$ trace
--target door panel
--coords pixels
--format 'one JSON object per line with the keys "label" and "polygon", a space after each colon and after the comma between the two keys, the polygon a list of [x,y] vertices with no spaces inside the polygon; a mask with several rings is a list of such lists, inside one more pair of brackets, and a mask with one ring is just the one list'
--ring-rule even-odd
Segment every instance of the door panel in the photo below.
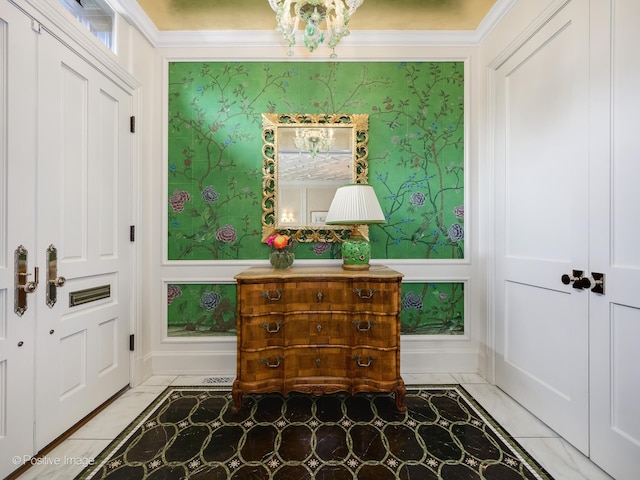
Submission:
{"label": "door panel", "polygon": [[503,389],[583,452],[588,452],[588,315],[587,290],[578,290],[561,282],[562,275],[577,269],[586,270],[588,263],[588,143],[588,89],[589,57],[582,45],[589,40],[588,1],[573,0],[531,37],[496,70],[497,114],[497,170],[500,174],[496,182],[497,228],[496,232],[497,284],[496,291],[496,382]]}
{"label": "door panel", "polygon": [[[35,344],[34,326],[36,294],[27,294],[28,308],[21,317],[14,312],[14,251],[21,244],[28,250],[29,272],[36,266],[35,223],[35,190],[32,180],[35,175],[36,141],[33,125],[36,106],[34,92],[36,75],[34,56],[36,49],[36,35],[31,29],[29,20],[4,1],[0,10],[0,479],[16,469],[33,453],[33,416],[34,388],[33,375]],[[25,52],[25,56],[9,54],[17,51]],[[17,455],[20,461],[13,461]]]}
{"label": "door panel", "polygon": [[129,236],[131,192],[129,174],[131,151],[129,125],[130,95],[92,67],[80,57],[50,36],[42,35],[40,41],[40,97],[50,99],[40,111],[38,127],[41,154],[38,164],[38,250],[44,253],[52,244],[57,250],[57,273],[67,280],[57,291],[58,301],[50,308],[42,301],[38,311],[38,331],[36,427],[36,445],[42,448],[129,383],[129,296],[127,278],[129,274],[130,254]]}
{"label": "door panel", "polygon": [[592,44],[596,61],[592,76],[594,87],[592,103],[601,107],[592,116],[592,130],[600,133],[591,143],[595,161],[592,174],[591,217],[595,226],[590,233],[591,245],[590,270],[605,274],[605,295],[591,294],[591,360],[590,364],[591,406],[591,458],[618,480],[636,479],[640,470],[640,416],[637,409],[640,404],[640,351],[637,340],[640,336],[640,298],[637,291],[640,281],[640,251],[637,240],[640,234],[639,195],[637,180],[640,176],[640,163],[638,159],[638,139],[637,116],[640,109],[640,98],[637,87],[640,83],[640,59],[637,54],[638,26],[640,22],[640,4],[633,0],[617,0],[611,5],[607,2],[592,6],[599,9],[593,17],[607,27]]}
{"label": "door panel", "polygon": [[[505,348],[504,357],[513,369],[517,369],[528,380],[544,385],[547,390],[553,391],[556,396],[567,399],[571,397],[574,380],[571,376],[571,370],[557,367],[571,362],[572,350],[564,347],[563,340],[572,336],[571,323],[562,319],[572,319],[571,302],[567,300],[567,294],[546,288],[539,288],[514,282],[506,282]],[[548,335],[543,344],[531,341],[532,337],[538,339],[543,331]]]}

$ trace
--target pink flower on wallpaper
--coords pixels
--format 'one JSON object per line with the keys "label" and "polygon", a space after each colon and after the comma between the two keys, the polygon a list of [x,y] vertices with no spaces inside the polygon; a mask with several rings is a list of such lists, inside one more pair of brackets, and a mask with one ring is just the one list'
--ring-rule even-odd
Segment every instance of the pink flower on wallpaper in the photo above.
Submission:
{"label": "pink flower on wallpaper", "polygon": [[326,242],[318,242],[314,244],[313,249],[315,254],[317,255],[321,255],[325,252],[331,248],[330,244]]}
{"label": "pink flower on wallpaper", "polygon": [[215,236],[217,240],[227,243],[231,243],[235,242],[237,238],[237,234],[235,228],[231,225],[226,225],[219,228],[216,232]]}
{"label": "pink flower on wallpaper", "polygon": [[402,307],[406,309],[412,309],[423,310],[423,300],[421,296],[412,291],[408,291],[402,300]]}
{"label": "pink flower on wallpaper", "polygon": [[459,218],[463,218],[464,216],[464,205],[462,205],[455,207],[453,210],[455,215]]}
{"label": "pink flower on wallpaper", "polygon": [[167,294],[168,300],[168,305],[171,305],[174,299],[182,295],[182,290],[177,286],[173,285],[169,285],[168,288],[168,296]]}
{"label": "pink flower on wallpaper", "polygon": [[459,224],[453,224],[448,230],[448,235],[452,242],[456,242],[460,241],[464,239],[464,228]]}
{"label": "pink flower on wallpaper", "polygon": [[169,199],[171,205],[174,212],[182,212],[184,209],[184,205],[186,202],[192,200],[188,192],[184,191],[175,190],[173,194]]}

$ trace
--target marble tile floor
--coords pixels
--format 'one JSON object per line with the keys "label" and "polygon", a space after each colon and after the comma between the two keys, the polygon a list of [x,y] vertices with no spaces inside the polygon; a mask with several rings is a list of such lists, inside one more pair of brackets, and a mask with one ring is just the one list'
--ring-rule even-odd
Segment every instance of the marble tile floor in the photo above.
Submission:
{"label": "marble tile floor", "polygon": [[[460,384],[557,480],[612,480],[612,478],[503,392],[475,374],[439,374],[435,375],[403,375],[407,386],[430,384]],[[54,480],[72,480],[83,468],[83,463],[96,456],[146,407],[169,385],[203,385],[211,377],[183,376],[153,376],[141,385],[126,392],[42,459],[34,460],[33,465],[16,479],[23,480],[41,479]],[[233,379],[229,377],[229,386]]]}

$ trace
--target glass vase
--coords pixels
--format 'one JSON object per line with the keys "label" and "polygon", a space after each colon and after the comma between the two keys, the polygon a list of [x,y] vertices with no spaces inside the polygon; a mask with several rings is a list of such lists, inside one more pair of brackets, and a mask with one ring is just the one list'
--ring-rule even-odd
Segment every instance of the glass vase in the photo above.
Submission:
{"label": "glass vase", "polygon": [[292,266],[295,256],[293,252],[283,251],[275,251],[270,253],[269,259],[272,266],[276,269],[286,269]]}

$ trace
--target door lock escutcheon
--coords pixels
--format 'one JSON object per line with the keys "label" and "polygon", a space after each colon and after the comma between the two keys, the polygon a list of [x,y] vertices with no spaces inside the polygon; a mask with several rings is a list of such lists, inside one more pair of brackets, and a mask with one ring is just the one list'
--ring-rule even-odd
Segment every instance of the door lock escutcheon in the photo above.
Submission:
{"label": "door lock escutcheon", "polygon": [[591,289],[592,293],[605,294],[605,275],[602,273],[592,272],[591,276],[594,285]]}
{"label": "door lock escutcheon", "polygon": [[14,295],[14,311],[18,316],[22,316],[27,309],[28,305],[27,298],[27,294],[35,292],[39,282],[39,267],[34,268],[33,280],[29,280],[30,273],[28,271],[28,251],[23,245],[19,245],[14,253],[14,273],[15,271],[14,286],[15,290]]}
{"label": "door lock escutcheon", "polygon": [[53,244],[48,247],[46,252],[47,262],[47,280],[46,299],[46,303],[51,309],[57,303],[57,289],[63,286],[66,282],[66,277],[58,276],[57,269],[57,249]]}

